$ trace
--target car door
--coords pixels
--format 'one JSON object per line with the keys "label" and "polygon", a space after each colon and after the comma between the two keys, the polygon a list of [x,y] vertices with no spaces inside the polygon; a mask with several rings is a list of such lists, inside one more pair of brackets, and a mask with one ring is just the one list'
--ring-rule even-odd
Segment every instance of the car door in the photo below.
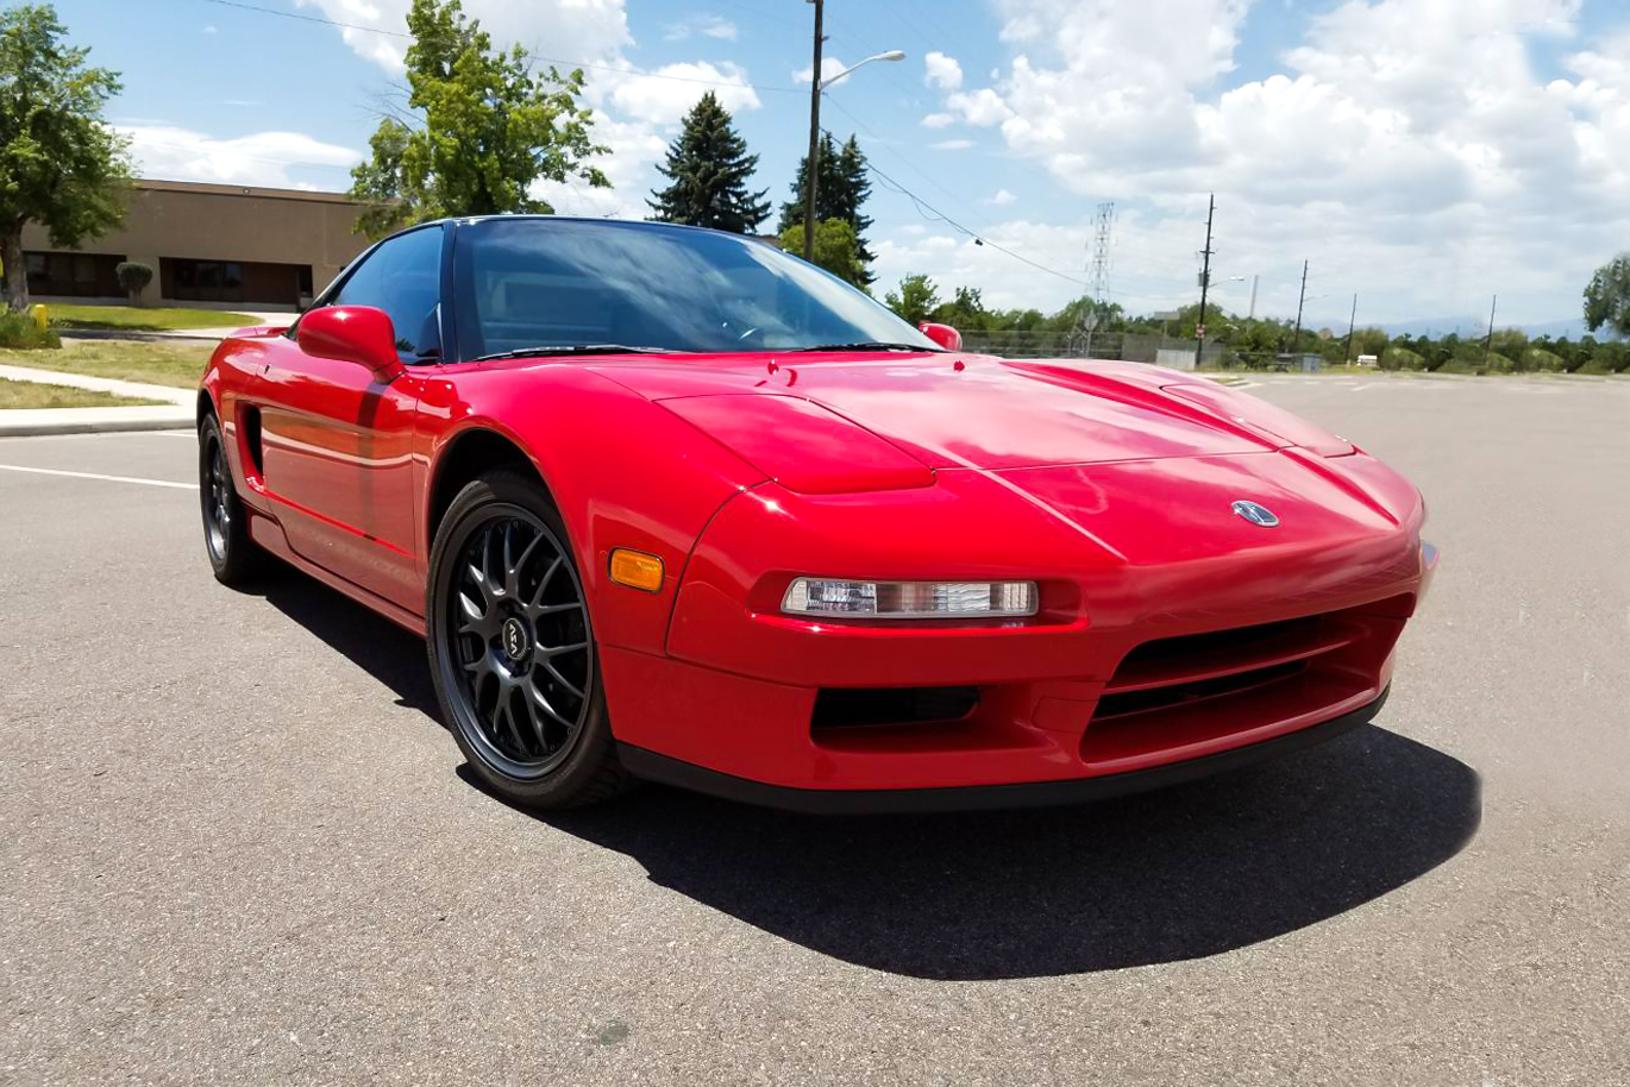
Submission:
{"label": "car door", "polygon": [[319,304],[376,306],[391,317],[404,370],[388,380],[355,363],[313,356],[301,350],[294,334],[275,343],[260,383],[263,481],[292,549],[313,563],[416,614],[423,611],[423,588],[416,554],[417,494],[413,456],[415,419],[425,366],[441,358],[440,297],[444,228],[438,224],[397,235],[371,250]]}

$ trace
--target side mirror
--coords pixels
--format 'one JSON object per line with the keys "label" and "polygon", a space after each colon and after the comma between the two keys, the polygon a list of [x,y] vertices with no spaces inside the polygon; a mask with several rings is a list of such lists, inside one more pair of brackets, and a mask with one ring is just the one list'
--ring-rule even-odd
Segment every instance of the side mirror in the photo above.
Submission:
{"label": "side mirror", "polygon": [[402,369],[392,322],[386,312],[374,307],[341,305],[311,310],[302,315],[297,328],[297,342],[303,351],[314,356],[356,363],[367,368],[382,378],[390,378]]}
{"label": "side mirror", "polygon": [[918,327],[921,332],[944,349],[952,351],[962,351],[962,338],[960,332],[951,326],[933,322],[921,322]]}

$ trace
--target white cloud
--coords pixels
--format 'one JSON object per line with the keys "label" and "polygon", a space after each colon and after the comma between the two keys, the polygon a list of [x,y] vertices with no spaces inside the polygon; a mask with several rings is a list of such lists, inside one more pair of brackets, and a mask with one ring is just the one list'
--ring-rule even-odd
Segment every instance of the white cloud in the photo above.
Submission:
{"label": "white cloud", "polygon": [[968,149],[974,146],[974,141],[970,139],[960,138],[939,141],[929,145],[932,149],[946,151],[955,151]]}
{"label": "white cloud", "polygon": [[[521,44],[533,52],[569,62],[607,63],[633,41],[628,29],[624,0],[464,0],[465,14],[476,17],[499,45]],[[318,9],[325,18],[354,25],[403,34],[411,0],[295,0],[297,7]],[[408,39],[348,28],[339,31],[344,41],[358,54],[394,74],[402,70]]]}
{"label": "white cloud", "polygon": [[1005,189],[1000,189],[990,197],[985,200],[986,203],[998,206],[1003,206],[1011,204],[1015,202],[1017,198],[1013,193]]}
{"label": "white cloud", "polygon": [[[1577,311],[1579,286],[1630,230],[1630,46],[1630,32],[1601,38],[1563,58],[1568,78],[1543,81],[1535,72],[1536,43],[1553,48],[1576,34],[1581,0],[1351,0],[1307,19],[1302,39],[1278,58],[1279,71],[1248,80],[1231,78],[1250,0],[1181,0],[1130,5],[1108,0],[994,0],[1012,57],[983,88],[945,88],[940,109],[923,120],[931,128],[959,122],[998,128],[1010,152],[1039,164],[1076,195],[1151,207],[1182,231],[1131,257],[1167,267],[1174,284],[1192,283],[1189,252],[1199,247],[1206,192],[1217,192],[1220,253],[1236,273],[1264,272],[1264,302],[1271,305],[1282,273],[1311,258],[1335,294],[1355,290],[1398,316],[1468,312],[1497,288],[1515,319],[1544,319]],[[1086,232],[1082,224],[1066,266],[1079,267]]]}
{"label": "white cloud", "polygon": [[595,127],[596,139],[610,148],[610,153],[597,161],[612,183],[611,189],[593,188],[578,180],[567,183],[544,182],[534,190],[560,214],[640,219],[650,213],[645,201],[656,180],[652,166],[664,156],[668,142],[646,122],[622,122],[602,118]]}
{"label": "white cloud", "polygon": [[669,25],[664,31],[664,39],[670,41],[681,41],[697,35],[719,40],[735,41],[738,36],[738,28],[734,23],[720,16],[709,14],[702,14]]}
{"label": "white cloud", "polygon": [[972,92],[954,92],[946,97],[945,106],[968,124],[987,127],[996,125],[1013,117],[1014,111],[999,93],[990,88],[982,88]]}
{"label": "white cloud", "polygon": [[349,168],[362,158],[360,150],[322,142],[302,133],[270,131],[229,138],[219,138],[177,126],[154,124],[121,124],[113,126],[130,138],[139,176],[171,180],[185,180],[279,187],[295,187],[290,171],[305,168],[325,168],[323,188],[342,189],[349,187],[349,177],[338,167]]}
{"label": "white cloud", "polygon": [[963,72],[956,59],[938,51],[931,51],[925,57],[925,85],[948,92],[960,89],[963,81]]}
{"label": "white cloud", "polygon": [[649,73],[620,75],[611,80],[610,101],[620,112],[634,119],[661,125],[677,123],[707,91],[711,90],[726,109],[732,111],[760,108],[760,99],[748,83],[746,71],[728,62],[718,63],[696,62],[669,64]]}
{"label": "white cloud", "polygon": [[214,35],[218,33],[218,27],[212,24],[201,27],[201,32],[207,35]]}

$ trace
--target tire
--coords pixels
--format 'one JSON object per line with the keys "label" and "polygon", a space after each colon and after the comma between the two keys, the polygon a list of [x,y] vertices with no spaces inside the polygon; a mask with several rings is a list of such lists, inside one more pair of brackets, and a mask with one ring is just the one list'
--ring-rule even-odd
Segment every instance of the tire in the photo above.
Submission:
{"label": "tire", "polygon": [[205,415],[199,427],[199,486],[206,552],[216,579],[225,585],[239,587],[252,582],[266,572],[269,555],[250,539],[248,515],[236,491],[220,426],[214,414]]}
{"label": "tire", "polygon": [[442,713],[470,767],[490,790],[516,806],[537,809],[569,808],[607,799],[625,790],[630,780],[616,759],[587,602],[564,523],[544,488],[533,478],[511,469],[491,471],[462,488],[449,507],[432,542],[426,608],[430,667]]}

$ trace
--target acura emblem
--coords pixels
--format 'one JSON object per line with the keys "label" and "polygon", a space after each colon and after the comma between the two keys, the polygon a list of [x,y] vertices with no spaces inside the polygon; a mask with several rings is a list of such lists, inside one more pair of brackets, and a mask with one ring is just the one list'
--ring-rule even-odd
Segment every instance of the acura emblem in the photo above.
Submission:
{"label": "acura emblem", "polygon": [[1250,523],[1265,528],[1271,528],[1279,525],[1279,520],[1275,514],[1265,507],[1255,502],[1246,500],[1235,500],[1231,506],[1233,512]]}

